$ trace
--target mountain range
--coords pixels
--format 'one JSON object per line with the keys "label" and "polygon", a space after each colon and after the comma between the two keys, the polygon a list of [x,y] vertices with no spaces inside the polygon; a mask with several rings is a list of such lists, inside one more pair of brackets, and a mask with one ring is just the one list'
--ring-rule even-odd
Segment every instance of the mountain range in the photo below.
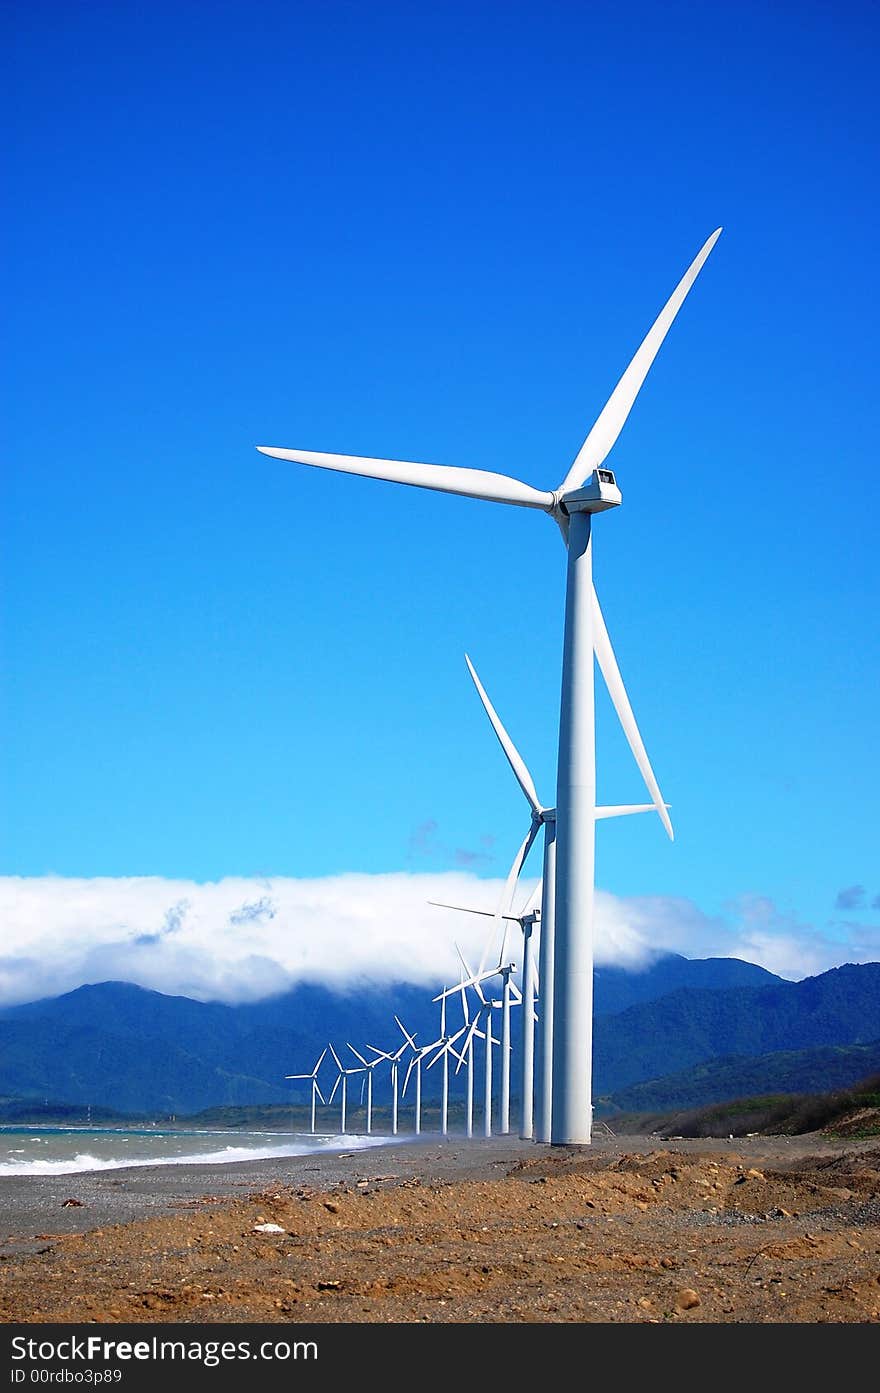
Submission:
{"label": "mountain range", "polygon": [[[437,1038],[437,1010],[427,989],[401,983],[337,991],[305,983],[280,996],[236,1006],[165,995],[127,983],[105,982],[83,986],[61,996],[0,1009],[0,1100],[45,1099],[139,1115],[187,1115],[209,1107],[306,1101],[309,1088],[285,1082],[284,1074],[309,1070],[330,1038],[343,1056],[346,1043],[395,1047],[403,1040],[393,1020],[395,1012],[422,1044]],[[594,1096],[608,1107],[658,1106],[657,1097],[668,1095],[678,1107],[725,1100],[743,1079],[767,1092],[779,1091],[776,1080],[829,1076],[828,1088],[855,1080],[878,1066],[872,1048],[880,1039],[880,963],[844,966],[798,982],[786,981],[753,964],[735,959],[692,960],[668,953],[640,972],[604,966],[595,973]],[[430,1095],[434,1075],[424,1072],[424,1088]]]}

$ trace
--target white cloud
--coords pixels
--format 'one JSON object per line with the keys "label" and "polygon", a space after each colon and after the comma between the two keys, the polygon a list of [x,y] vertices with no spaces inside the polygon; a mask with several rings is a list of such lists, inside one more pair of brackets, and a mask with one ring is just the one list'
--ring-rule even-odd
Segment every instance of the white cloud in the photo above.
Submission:
{"label": "white cloud", "polygon": [[[228,1002],[261,999],[307,979],[338,986],[358,978],[380,982],[401,980],[433,987],[458,979],[457,939],[469,960],[480,958],[490,920],[430,906],[430,899],[494,910],[503,884],[462,871],[442,873],[351,874],[312,880],[227,878],[206,884],[155,877],[105,878],[0,878],[0,921],[3,925],[3,949],[0,958],[0,1005],[66,992],[85,982],[124,980],[167,993]],[[690,900],[667,897],[619,898],[599,890],[596,903],[596,962],[638,967],[665,950],[691,957],[737,956],[796,980],[848,961],[873,961],[880,958],[880,930],[836,924],[823,932],[780,915],[770,901],[756,897],[742,899],[726,918],[707,916]],[[532,880],[520,885],[524,897],[535,886]],[[512,953],[516,956],[520,937],[514,928]]]}

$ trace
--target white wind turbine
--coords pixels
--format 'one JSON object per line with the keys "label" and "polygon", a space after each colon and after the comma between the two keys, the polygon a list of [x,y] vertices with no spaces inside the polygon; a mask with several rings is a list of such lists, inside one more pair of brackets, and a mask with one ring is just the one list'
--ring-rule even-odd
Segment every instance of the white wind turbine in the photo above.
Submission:
{"label": "white wind turbine", "polygon": [[407,1069],[401,1094],[401,1099],[405,1101],[411,1075],[415,1071],[414,1129],[416,1135],[421,1134],[421,1072],[423,1056],[428,1052],[428,1047],[422,1047],[416,1049],[409,1062]]}
{"label": "white wind turbine", "polygon": [[372,1125],[373,1071],[382,1061],[392,1061],[392,1055],[388,1052],[379,1050],[374,1046],[367,1046],[376,1057],[369,1061],[348,1042],[347,1047],[363,1066],[364,1078],[362,1082],[361,1102],[364,1103],[364,1089],[366,1096],[365,1123],[366,1134],[371,1134]]}
{"label": "white wind turbine", "polygon": [[396,1135],[398,1131],[399,1096],[399,1068],[400,1060],[405,1051],[409,1050],[415,1053],[417,1049],[415,1038],[408,1033],[399,1018],[395,1014],[394,1019],[404,1037],[404,1043],[391,1055],[390,1066],[390,1072],[392,1092],[392,1134]]}
{"label": "white wind turbine", "polygon": [[311,1079],[311,1133],[314,1134],[316,1129],[316,1099],[320,1099],[321,1103],[325,1102],[317,1081],[317,1075],[321,1065],[327,1053],[327,1047],[325,1047],[311,1072],[304,1074],[296,1074],[285,1076],[286,1079],[297,1080]]}
{"label": "white wind turbine", "polygon": [[467,1033],[460,1063],[456,1068],[456,1074],[465,1062],[468,1067],[467,1077],[468,1101],[468,1137],[473,1135],[474,1050],[474,1039],[484,1041],[483,1108],[483,1131],[486,1138],[492,1135],[493,1081],[493,1071],[492,1048],[501,1042],[493,1036],[491,1028],[492,1009],[501,1003],[482,997],[480,1005]]}
{"label": "white wind turbine", "polygon": [[454,1048],[456,1042],[466,1031],[467,1023],[452,1035],[447,1033],[447,991],[433,1000],[440,1001],[440,1047],[434,1057],[426,1067],[428,1071],[442,1060],[443,1064],[441,1090],[441,1135],[446,1136],[448,1132],[449,1068],[449,1053],[458,1055]]}
{"label": "white wind turbine", "polygon": [[[485,690],[467,653],[465,658],[470,675],[497,738],[530,808],[530,826],[510,868],[499,912],[493,918],[504,921],[501,955],[503,959],[511,904],[516,882],[531,847],[542,827],[544,831],[544,859],[541,884],[554,888],[555,871],[556,809],[544,805],[539,799],[531,773],[504,726]],[[542,994],[536,1086],[537,1140],[544,1142],[551,1140],[555,945],[554,896],[552,892],[544,895],[540,950],[540,978]],[[639,731],[609,641],[597,641],[598,624],[593,634],[595,651],[624,730],[654,802],[649,804],[600,806],[595,808],[595,821],[657,810],[663,816],[671,837],[671,825]],[[482,971],[489,947],[488,939],[480,965]]]}
{"label": "white wind turbine", "polygon": [[[465,978],[463,972],[458,986],[445,992],[442,996],[447,997],[458,993],[460,997],[464,1022],[460,1031],[452,1038],[457,1041],[463,1033],[466,1037],[460,1052],[453,1050],[459,1062],[455,1070],[456,1076],[463,1065],[467,1064],[465,1114],[466,1135],[470,1138],[473,1134],[473,1033],[468,1004]],[[479,1023],[474,1021],[475,1026]]]}
{"label": "white wind turbine", "polygon": [[399,1020],[395,1017],[409,1044],[412,1054],[407,1069],[401,1094],[401,1099],[405,1100],[410,1079],[414,1072],[415,1079],[414,1130],[416,1134],[420,1134],[421,1130],[422,1062],[426,1055],[435,1049],[443,1045],[445,1041],[437,1040],[423,1046],[415,1046],[415,1037],[408,1033]]}
{"label": "white wind turbine", "polygon": [[[261,453],[284,460],[543,511],[556,521],[567,544],[567,572],[557,772],[553,1019],[553,1069],[551,1141],[558,1144],[590,1143],[592,1126],[592,1016],[595,837],[595,761],[593,663],[594,648],[601,668],[610,646],[592,585],[592,515],[620,505],[621,495],[612,471],[601,467],[620,434],[637,395],[671,325],[720,234],[720,227],[707,239],[655,321],[605,405],[563,480],[555,490],[541,490],[505,475],[467,468],[260,446]],[[670,836],[671,825],[658,788],[651,793]],[[628,724],[617,707],[625,730]]]}
{"label": "white wind turbine", "polygon": [[[509,1130],[509,1086],[511,974],[514,970],[514,964],[501,965],[476,974],[469,968],[457,944],[457,951],[469,975],[458,987],[447,989],[436,1000],[461,992],[465,1015],[467,1019],[466,988],[473,988],[479,999],[477,1013],[464,1031],[465,1039],[458,1057],[457,1074],[463,1065],[467,1063],[467,1094],[466,1111],[467,1135],[472,1137],[473,1125],[473,1041],[475,1037],[484,1040],[484,1136],[489,1137],[492,1133],[492,1109],[493,1075],[492,1046],[501,1044],[503,1048],[502,1058],[509,1065],[506,1074],[502,1072],[501,1101],[502,1131]],[[501,1001],[487,998],[482,990],[482,983],[498,976],[503,978],[503,992]],[[493,1036],[491,1020],[493,1008],[500,1008],[502,1012],[502,1037],[500,1041]],[[479,1029],[482,1022],[485,1026],[484,1030]]]}
{"label": "white wind turbine", "polygon": [[332,1103],[337,1087],[341,1084],[341,1132],[344,1136],[346,1131],[347,1087],[349,1077],[363,1072],[363,1066],[349,1067],[344,1066],[331,1043],[328,1047],[339,1072],[328,1099],[328,1105]]}

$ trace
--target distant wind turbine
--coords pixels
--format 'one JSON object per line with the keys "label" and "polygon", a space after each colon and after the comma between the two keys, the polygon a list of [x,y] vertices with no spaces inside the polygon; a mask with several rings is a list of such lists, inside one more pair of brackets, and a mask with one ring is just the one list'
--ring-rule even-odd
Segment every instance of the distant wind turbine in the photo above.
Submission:
{"label": "distant wind turbine", "polygon": [[316,1129],[316,1098],[319,1098],[322,1104],[325,1102],[317,1081],[317,1076],[321,1065],[327,1053],[327,1047],[325,1047],[311,1072],[306,1074],[293,1074],[284,1077],[292,1080],[309,1079],[311,1083],[311,1124],[310,1130],[313,1135]]}
{"label": "distant wind turbine", "polygon": [[376,1057],[369,1061],[348,1042],[347,1047],[363,1066],[364,1077],[362,1081],[362,1104],[365,1096],[365,1130],[367,1135],[371,1134],[372,1125],[373,1070],[381,1063],[392,1059],[392,1055],[373,1046],[367,1046],[372,1050]]}
{"label": "distant wind turbine", "polygon": [[331,1104],[337,1088],[341,1083],[341,1132],[344,1136],[346,1129],[347,1093],[348,1078],[363,1072],[363,1066],[352,1067],[343,1065],[331,1043],[328,1047],[339,1072],[327,1102]]}

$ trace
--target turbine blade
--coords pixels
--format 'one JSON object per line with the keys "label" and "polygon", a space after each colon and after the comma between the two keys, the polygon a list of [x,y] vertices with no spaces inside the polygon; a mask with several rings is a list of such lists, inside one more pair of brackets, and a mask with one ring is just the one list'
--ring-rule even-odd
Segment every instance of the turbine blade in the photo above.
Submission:
{"label": "turbine blade", "polygon": [[335,1095],[339,1084],[343,1077],[343,1075],[339,1074],[334,1082],[328,1101],[328,1105],[332,1104]]}
{"label": "turbine blade", "polygon": [[326,1102],[318,1084],[316,1080],[314,1084],[316,1093],[322,1104],[326,1106]]}
{"label": "turbine blade", "polygon": [[340,1073],[345,1072],[342,1064],[332,1044],[331,1043],[328,1047],[333,1058],[340,1072]]}
{"label": "turbine blade", "polygon": [[[652,803],[637,805],[614,805],[597,807],[595,811],[596,820],[600,820],[641,813],[656,811],[656,806]],[[667,809],[671,806],[665,803]]]}
{"label": "turbine blade", "polygon": [[[427,903],[435,907],[441,907],[460,912],[464,912],[485,917],[498,918],[497,912],[450,904],[443,902],[428,901]],[[512,914],[504,916],[516,921],[518,916]],[[653,809],[653,805],[649,806]]]}
{"label": "turbine blade", "polygon": [[351,1044],[347,1042],[347,1046],[352,1053],[358,1058],[365,1067],[368,1067],[367,1061]]}
{"label": "turbine blade", "polygon": [[405,1038],[407,1043],[413,1048],[415,1048],[415,1036],[409,1034],[398,1017],[395,1014],[394,1018]]}
{"label": "turbine blade", "polygon": [[[455,944],[456,951],[466,973],[468,982],[477,975],[473,972],[464,956],[458,943]],[[463,981],[461,985],[466,985],[466,982]]]}
{"label": "turbine blade", "polygon": [[462,1047],[459,1063],[456,1067],[455,1073],[457,1074],[465,1061],[467,1057],[467,1050],[478,1028],[479,1020],[479,1016],[476,1016],[469,1026],[466,1038]]}
{"label": "turbine blade", "polygon": [[[498,976],[503,969],[500,967],[494,967],[475,975],[468,979],[464,980],[456,990],[469,987],[479,988],[480,983],[493,979]],[[483,999],[485,1004],[485,997]]]}
{"label": "turbine blade", "polygon": [[[508,923],[518,877],[529,851],[537,836],[541,823],[533,817],[529,830],[521,845],[509,871],[497,917],[504,922],[504,927],[499,958],[499,965],[503,962],[509,930]],[[484,965],[484,959],[481,963],[481,971]]]}
{"label": "turbine blade", "polygon": [[436,1053],[430,1063],[424,1067],[429,1069],[432,1064],[436,1064],[446,1047],[446,1041],[434,1041],[433,1045],[426,1045],[422,1052],[422,1059],[426,1059],[434,1049]]}
{"label": "turbine blade", "polygon": [[464,983],[463,980],[460,987],[463,1016],[466,1025],[470,1024],[470,1018],[467,1000],[467,993],[464,987]]}
{"label": "turbine blade", "polygon": [[623,682],[594,588],[593,593],[593,639],[596,658],[622,727],[651,797],[670,839],[674,839],[673,828],[643,743]]}
{"label": "turbine blade", "polygon": [[406,1072],[405,1079],[401,1095],[402,1099],[405,1099],[408,1085],[412,1071],[419,1057],[418,1055],[414,1055],[410,1061]]}
{"label": "turbine blade", "polygon": [[528,769],[498,716],[496,711],[484,689],[469,657],[465,654],[467,666],[487,715],[517,780],[534,813],[539,814],[542,809],[533,780]]}
{"label": "turbine blade", "polygon": [[720,227],[709,238],[691,264],[655,321],[593,426],[558,491],[563,499],[566,493],[578,488],[604,460],[618,439],[637,395],[672,323],[721,233]]}
{"label": "turbine blade", "polygon": [[535,909],[540,907],[543,883],[542,879],[539,879],[532,893],[523,908],[520,918],[524,917],[528,913]]}
{"label": "turbine blade", "polygon": [[320,1055],[312,1071],[313,1075],[317,1074],[324,1059],[327,1053],[327,1047],[325,1046]]}
{"label": "turbine blade", "polygon": [[399,461],[293,449],[257,446],[260,452],[270,457],[345,473],[375,478],[483,500],[553,511],[555,499],[551,492],[536,489],[520,481],[501,474],[468,468],[406,461]]}

